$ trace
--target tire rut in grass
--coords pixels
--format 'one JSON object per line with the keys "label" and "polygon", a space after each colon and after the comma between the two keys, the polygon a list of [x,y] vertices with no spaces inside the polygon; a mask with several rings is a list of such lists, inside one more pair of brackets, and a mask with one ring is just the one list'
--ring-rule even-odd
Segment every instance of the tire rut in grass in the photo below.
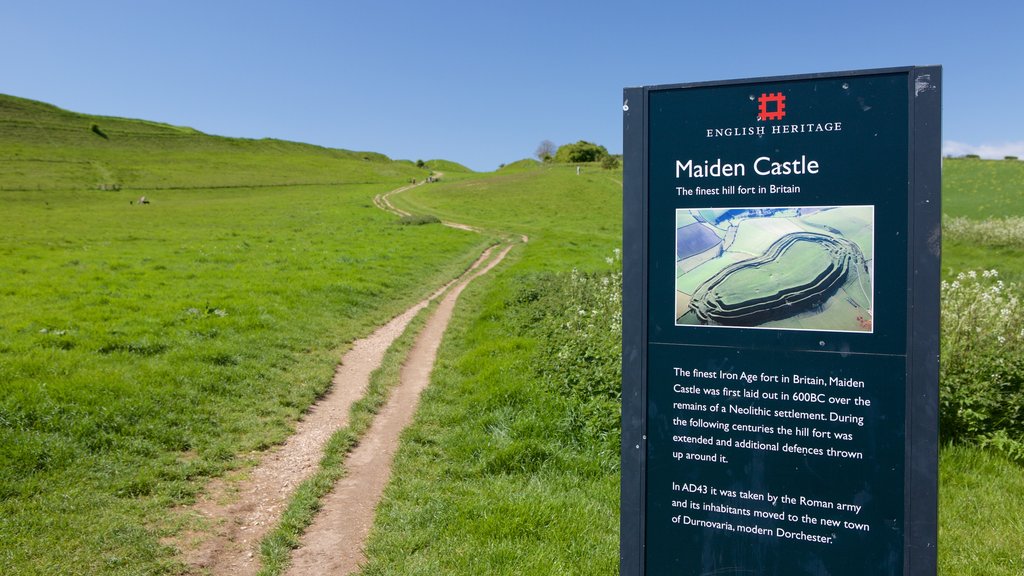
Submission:
{"label": "tire rut in grass", "polygon": [[486,273],[499,263],[511,249],[511,245],[505,245],[499,254],[474,273],[460,281],[443,299],[418,336],[403,365],[398,385],[392,390],[387,403],[374,420],[372,426],[346,460],[346,475],[323,501],[321,510],[303,536],[300,548],[295,551],[287,576],[347,575],[357,571],[365,559],[363,551],[368,533],[373,523],[376,506],[388,481],[401,432],[411,423],[421,393],[428,385],[440,343],[462,290],[475,278]]}
{"label": "tire rut in grass", "polygon": [[402,332],[417,312],[429,304],[432,297],[420,302],[367,337],[357,341],[343,357],[333,378],[330,392],[311,407],[292,435],[283,445],[269,451],[262,456],[261,462],[241,479],[219,479],[211,482],[205,493],[190,511],[205,528],[183,536],[177,544],[189,566],[202,572],[240,576],[255,574],[259,568],[258,546],[261,539],[277,522],[295,487],[316,470],[326,442],[336,430],[348,424],[350,407],[364,394],[371,371],[379,365],[387,348]]}
{"label": "tire rut in grass", "polygon": [[[172,544],[181,551],[182,560],[194,573],[239,576],[255,575],[259,569],[259,542],[277,523],[296,487],[316,471],[327,441],[335,431],[347,426],[352,405],[362,397],[367,387],[370,375],[380,364],[386,350],[399,337],[416,314],[458,281],[457,278],[366,337],[355,342],[337,367],[329,392],[311,407],[284,444],[260,455],[260,462],[249,471],[212,481],[198,500],[186,513],[192,518],[186,523],[198,527],[181,533]],[[476,269],[484,260],[483,255],[469,271]]]}
{"label": "tire rut in grass", "polygon": [[[498,259],[487,261],[492,249],[488,249],[459,279],[452,281],[363,339],[356,341],[337,367],[330,391],[310,408],[292,436],[282,445],[260,456],[260,463],[246,473],[213,481],[188,513],[192,518],[190,524],[200,527],[181,534],[172,542],[181,552],[183,560],[192,573],[237,576],[253,576],[260,571],[260,542],[279,521],[297,486],[316,472],[326,444],[334,433],[348,425],[351,406],[364,396],[372,372],[380,365],[386,351],[403,332],[417,313],[448,291],[446,302],[471,279],[493,266]],[[376,443],[372,427],[361,443]],[[372,511],[376,504],[374,498],[368,522],[372,522]]]}
{"label": "tire rut in grass", "polygon": [[[512,248],[507,242],[496,257],[491,258],[494,247],[485,251],[467,271],[368,336],[355,342],[339,363],[329,392],[311,407],[286,443],[259,456],[260,461],[249,472],[212,481],[194,506],[186,512],[195,528],[182,532],[169,543],[178,548],[190,573],[238,576],[252,576],[260,572],[260,544],[280,521],[297,487],[316,473],[326,445],[334,433],[349,426],[351,407],[365,395],[372,372],[380,366],[387,350],[401,335],[416,315],[435,300],[445,295],[413,345],[391,397],[357,446],[345,457],[346,475],[324,501],[322,509],[304,536],[289,574],[347,574],[357,569],[375,509],[388,478],[399,434],[411,420],[421,391],[428,384],[436,353],[459,294],[470,281],[494,268]],[[392,207],[386,196],[416,187],[418,183],[373,199],[378,208],[400,215],[405,213]],[[445,222],[445,226],[480,231],[467,226]],[[340,514],[343,531],[330,526],[338,523]]]}

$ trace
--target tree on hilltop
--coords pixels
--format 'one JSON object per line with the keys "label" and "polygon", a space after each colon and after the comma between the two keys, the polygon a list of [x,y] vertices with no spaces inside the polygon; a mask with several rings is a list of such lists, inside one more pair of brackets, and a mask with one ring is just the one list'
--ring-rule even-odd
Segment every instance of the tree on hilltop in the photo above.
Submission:
{"label": "tree on hilltop", "polygon": [[537,159],[543,162],[550,162],[555,156],[557,149],[556,145],[551,140],[543,140],[538,146],[535,152]]}
{"label": "tree on hilltop", "polygon": [[575,163],[594,162],[599,161],[608,156],[608,150],[603,146],[581,140],[574,144],[567,144],[559,147],[555,155],[555,161],[565,163]]}

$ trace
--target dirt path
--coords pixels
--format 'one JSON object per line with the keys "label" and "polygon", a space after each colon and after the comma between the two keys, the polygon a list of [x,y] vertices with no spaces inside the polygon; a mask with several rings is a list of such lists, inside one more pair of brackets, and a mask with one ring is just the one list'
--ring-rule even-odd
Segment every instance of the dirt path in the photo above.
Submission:
{"label": "dirt path", "polygon": [[[399,315],[367,337],[355,342],[338,365],[329,392],[311,407],[286,443],[261,455],[261,461],[247,474],[215,480],[188,512],[197,528],[180,535],[172,544],[181,550],[183,560],[198,574],[253,576],[260,570],[259,542],[277,523],[295,488],[316,471],[326,442],[335,431],[347,425],[352,404],[364,395],[371,372],[380,365],[386,350],[399,337],[416,314],[443,293],[443,299],[419,335],[402,368],[399,384],[392,390],[387,403],[345,463],[347,474],[324,500],[322,511],[307,530],[301,547],[295,554],[290,574],[349,574],[363,561],[362,550],[381,494],[388,480],[399,434],[411,421],[421,391],[428,384],[436,353],[459,294],[471,280],[495,267],[512,248],[508,244],[492,259],[493,248],[486,250],[467,272]],[[407,214],[392,207],[386,196],[410,189],[418,184],[400,188],[374,199],[376,206],[397,214]]]}
{"label": "dirt path", "polygon": [[356,342],[344,356],[334,375],[330,392],[312,407],[285,444],[265,454],[260,464],[243,480],[220,479],[213,482],[192,510],[211,529],[190,535],[194,548],[184,543],[186,562],[191,566],[217,574],[249,575],[258,572],[258,543],[277,521],[294,488],[315,471],[327,440],[336,429],[347,425],[351,405],[363,395],[373,369],[380,363],[387,348],[402,332],[417,312],[430,302],[426,298],[366,338]]}
{"label": "dirt path", "polygon": [[324,500],[322,509],[303,537],[301,547],[295,552],[288,576],[346,575],[357,571],[365,559],[363,548],[374,518],[376,506],[388,481],[400,434],[411,423],[421,393],[429,383],[438,348],[460,294],[472,279],[487,272],[501,261],[512,247],[506,245],[501,252],[485,266],[455,286],[444,298],[418,337],[403,366],[398,386],[392,390],[388,401],[363,439],[346,461],[347,474]]}
{"label": "dirt path", "polygon": [[[375,205],[379,208],[397,215],[401,217],[410,216],[410,213],[394,206],[390,201],[390,196],[401,193],[424,184],[426,182],[419,182],[390,191],[384,194],[375,196],[374,201]],[[442,220],[441,223],[446,226],[453,228],[480,233],[481,229],[468,225],[455,222]],[[438,172],[435,177],[439,179],[443,176],[444,172]]]}

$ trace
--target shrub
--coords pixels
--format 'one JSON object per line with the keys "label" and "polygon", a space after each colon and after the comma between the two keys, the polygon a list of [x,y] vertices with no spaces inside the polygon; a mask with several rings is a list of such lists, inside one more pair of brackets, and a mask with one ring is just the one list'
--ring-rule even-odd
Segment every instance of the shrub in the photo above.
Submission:
{"label": "shrub", "polygon": [[1008,155],[1003,158],[1006,160],[1018,160],[1018,157],[1013,155]]}
{"label": "shrub", "polygon": [[602,168],[612,170],[619,168],[620,164],[618,157],[613,155],[609,155],[604,158],[601,163]]}
{"label": "shrub", "polygon": [[97,135],[105,139],[110,139],[101,129],[97,123],[91,123],[90,130]]}
{"label": "shrub", "polygon": [[559,274],[550,273],[536,274],[523,279],[509,305],[514,308],[511,315],[523,331],[540,339],[533,365],[540,380],[571,403],[564,424],[577,432],[583,441],[607,442],[605,449],[615,451],[619,442],[621,383],[621,264],[617,250],[615,257],[607,259],[614,269],[599,273],[583,273],[576,270]]}
{"label": "shrub", "polygon": [[940,386],[940,431],[945,441],[975,443],[994,448],[1017,460],[1024,460],[1024,315],[1018,298],[1019,286],[1003,284],[994,269],[980,273],[973,271],[959,274],[954,282],[942,282]]}
{"label": "shrub", "polygon": [[438,217],[431,215],[407,215],[402,217],[397,221],[401,225],[417,225],[434,224],[442,222]]}
{"label": "shrub", "polygon": [[581,140],[574,144],[567,144],[559,147],[555,155],[555,161],[563,163],[573,163],[594,162],[599,161],[608,156],[607,149],[602,146]]}

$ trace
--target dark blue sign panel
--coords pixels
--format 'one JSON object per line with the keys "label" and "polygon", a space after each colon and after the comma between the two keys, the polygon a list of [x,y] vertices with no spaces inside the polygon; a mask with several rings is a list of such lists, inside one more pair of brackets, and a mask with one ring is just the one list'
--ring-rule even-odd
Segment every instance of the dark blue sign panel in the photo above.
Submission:
{"label": "dark blue sign panel", "polygon": [[[911,482],[935,483],[934,455],[937,431],[934,419],[936,336],[914,341],[937,323],[937,242],[938,224],[937,69],[902,69],[855,73],[626,90],[626,145],[623,505],[623,574],[882,575],[934,573],[934,501],[921,512],[921,496],[907,496]],[[928,114],[914,105],[924,91],[934,102],[935,173],[921,174],[921,123]]]}

